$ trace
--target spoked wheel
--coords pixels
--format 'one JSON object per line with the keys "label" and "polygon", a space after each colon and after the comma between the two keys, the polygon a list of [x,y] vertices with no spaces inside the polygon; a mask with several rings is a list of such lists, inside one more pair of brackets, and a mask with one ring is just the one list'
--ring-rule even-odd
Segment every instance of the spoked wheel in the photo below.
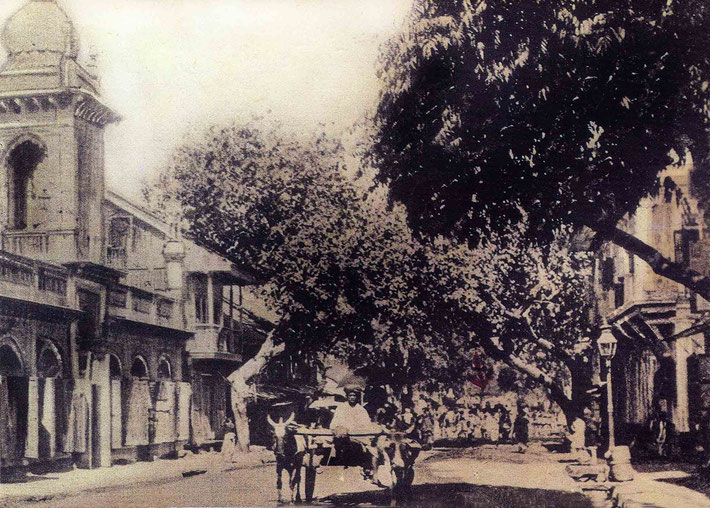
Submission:
{"label": "spoked wheel", "polygon": [[313,494],[315,485],[317,469],[312,467],[306,467],[305,471],[304,486],[305,501],[308,503],[312,502],[313,498]]}

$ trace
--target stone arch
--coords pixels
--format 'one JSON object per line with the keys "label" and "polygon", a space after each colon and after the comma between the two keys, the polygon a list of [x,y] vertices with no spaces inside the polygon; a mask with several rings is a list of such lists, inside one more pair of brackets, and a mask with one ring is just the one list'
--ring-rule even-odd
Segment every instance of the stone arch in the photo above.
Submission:
{"label": "stone arch", "polygon": [[141,356],[139,355],[134,358],[130,372],[132,377],[141,378],[148,378],[148,366],[146,360]]}
{"label": "stone arch", "polygon": [[161,355],[158,361],[158,379],[168,380],[172,379],[173,373],[172,365],[170,361],[166,355]]}
{"label": "stone arch", "polygon": [[119,357],[116,355],[111,353],[109,356],[109,373],[111,379],[117,379],[122,377],[122,366]]}
{"label": "stone arch", "polygon": [[62,356],[59,350],[53,342],[47,339],[39,340],[37,351],[36,360],[37,376],[43,378],[61,377],[63,370],[63,365]]}
{"label": "stone arch", "polygon": [[47,147],[42,139],[32,134],[24,134],[14,139],[5,151],[3,162],[7,172],[8,212],[8,226],[13,229],[26,229],[28,220],[28,204],[29,184],[39,164],[47,157]]}
{"label": "stone arch", "polygon": [[25,370],[24,365],[20,351],[16,343],[12,340],[7,340],[0,343],[0,375],[5,376],[20,376],[25,374]]}

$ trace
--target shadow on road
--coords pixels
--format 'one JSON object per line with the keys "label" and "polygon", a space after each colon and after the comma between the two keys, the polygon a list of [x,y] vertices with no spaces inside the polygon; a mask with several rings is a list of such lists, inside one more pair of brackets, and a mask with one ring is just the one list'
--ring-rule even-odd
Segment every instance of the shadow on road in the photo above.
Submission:
{"label": "shadow on road", "polygon": [[660,481],[692,489],[708,496],[710,496],[710,478],[707,473],[698,472],[684,478],[662,478]]}
{"label": "shadow on road", "polygon": [[[580,493],[575,493],[523,488],[478,486],[462,483],[451,483],[447,484],[420,484],[414,486],[412,500],[401,506],[412,508],[533,508],[591,508],[591,502]],[[333,495],[322,500],[326,506],[353,506],[372,507],[389,506],[389,494],[385,491],[369,491],[356,493]]]}

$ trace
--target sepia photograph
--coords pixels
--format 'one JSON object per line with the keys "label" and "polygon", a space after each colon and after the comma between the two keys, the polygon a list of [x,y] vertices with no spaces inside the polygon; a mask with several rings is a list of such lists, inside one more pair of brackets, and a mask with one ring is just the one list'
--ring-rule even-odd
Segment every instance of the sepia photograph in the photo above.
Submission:
{"label": "sepia photograph", "polygon": [[448,508],[710,508],[710,3],[706,0],[0,0],[0,508],[269,508],[278,506]]}

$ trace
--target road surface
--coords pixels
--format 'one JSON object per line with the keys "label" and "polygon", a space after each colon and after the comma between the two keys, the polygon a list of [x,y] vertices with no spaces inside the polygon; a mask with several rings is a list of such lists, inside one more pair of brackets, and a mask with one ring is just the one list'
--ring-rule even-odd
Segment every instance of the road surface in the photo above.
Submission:
{"label": "road surface", "polygon": [[[531,456],[523,458],[511,454],[497,453],[482,456],[480,451],[436,453],[418,462],[413,501],[407,506],[445,508],[462,505],[461,496],[465,497],[470,506],[498,508],[533,508],[537,506],[584,508],[591,506],[582,495],[574,492],[575,486],[564,473],[563,467],[554,456]],[[273,464],[253,468],[222,471],[216,470],[180,479],[77,494],[62,498],[40,499],[33,503],[26,502],[12,506],[65,508],[154,507],[276,507],[275,470]],[[357,504],[362,507],[389,506],[389,500],[385,492],[362,480],[358,468],[324,467],[317,478],[315,495],[318,499],[314,506],[336,506]]]}

